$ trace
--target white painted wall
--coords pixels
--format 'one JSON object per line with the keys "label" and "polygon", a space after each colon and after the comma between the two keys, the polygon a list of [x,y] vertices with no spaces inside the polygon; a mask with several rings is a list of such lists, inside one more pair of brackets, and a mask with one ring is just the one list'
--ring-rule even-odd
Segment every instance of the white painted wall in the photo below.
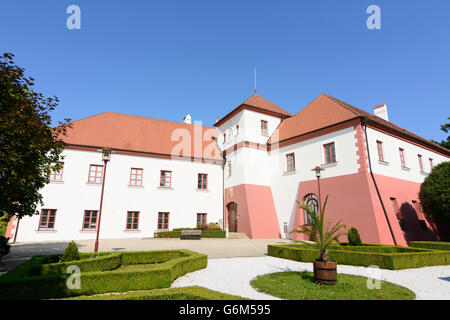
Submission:
{"label": "white painted wall", "polygon": [[[169,229],[180,227],[195,227],[197,213],[207,213],[207,222],[218,222],[223,219],[223,209],[222,169],[221,165],[175,160],[117,154],[113,154],[107,167],[100,233],[100,238],[129,238],[152,237],[157,227],[158,212],[170,212],[169,221]],[[17,241],[39,241],[95,239],[96,231],[82,231],[84,210],[98,210],[102,185],[87,184],[89,164],[101,164],[102,153],[66,149],[63,154],[64,158],[63,183],[51,183],[42,189],[44,204],[42,208],[57,209],[55,231],[38,231],[39,215],[21,219]],[[126,231],[126,211],[140,211],[139,224],[139,231]],[[143,168],[143,187],[129,187],[130,167]],[[172,189],[159,188],[160,170],[172,170]],[[208,173],[208,191],[197,190],[197,173]]]}
{"label": "white painted wall", "polygon": [[[372,169],[374,173],[414,182],[422,183],[431,170],[429,160],[432,157],[434,166],[449,160],[448,158],[437,153],[402,140],[387,134],[378,131],[368,127],[367,134],[369,144]],[[383,142],[383,152],[385,162],[379,161],[377,146],[377,140]],[[401,167],[399,148],[404,149],[405,160],[407,169]],[[424,172],[420,171],[418,155],[422,155],[423,168]]]}

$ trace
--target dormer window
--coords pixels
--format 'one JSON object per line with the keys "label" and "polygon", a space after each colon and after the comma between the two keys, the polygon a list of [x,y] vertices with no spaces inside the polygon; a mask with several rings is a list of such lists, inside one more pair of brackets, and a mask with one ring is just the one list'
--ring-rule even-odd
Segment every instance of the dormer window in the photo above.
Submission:
{"label": "dormer window", "polygon": [[268,122],[264,120],[261,120],[261,135],[265,137],[269,136],[268,135]]}

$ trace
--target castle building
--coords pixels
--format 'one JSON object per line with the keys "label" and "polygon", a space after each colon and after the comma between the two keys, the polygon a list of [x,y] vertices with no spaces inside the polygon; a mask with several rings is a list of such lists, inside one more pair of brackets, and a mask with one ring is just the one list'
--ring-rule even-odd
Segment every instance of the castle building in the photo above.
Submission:
{"label": "castle building", "polygon": [[[302,240],[305,236],[291,231],[299,225],[308,224],[308,217],[298,204],[304,202],[318,211],[327,197],[326,214],[331,221],[343,220],[347,227],[356,227],[365,242],[405,245],[412,240],[437,240],[441,231],[440,227],[428,221],[421,208],[418,196],[420,185],[435,165],[449,160],[450,151],[389,122],[387,105],[375,106],[372,114],[323,93],[294,115],[258,95],[254,94],[214,124],[215,128],[192,124],[190,114],[181,123],[108,112],[73,122],[73,127],[64,138],[65,145],[63,170],[53,173],[52,182],[42,190],[44,202],[39,215],[23,218],[19,222],[13,218],[7,227],[7,235],[19,241],[37,241],[95,239],[102,178],[106,176],[101,223],[101,238],[153,237],[155,232],[215,222],[232,232],[243,232],[250,238],[286,238]],[[106,147],[113,150],[105,176],[100,151]]]}

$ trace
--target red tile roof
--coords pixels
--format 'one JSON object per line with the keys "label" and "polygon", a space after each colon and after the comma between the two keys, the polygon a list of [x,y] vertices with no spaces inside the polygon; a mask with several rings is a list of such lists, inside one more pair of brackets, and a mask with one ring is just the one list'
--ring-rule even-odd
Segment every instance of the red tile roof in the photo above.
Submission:
{"label": "red tile roof", "polygon": [[438,150],[443,153],[449,155],[450,151],[437,144],[423,138],[379,117],[323,93],[309,104],[294,116],[284,120],[282,122],[269,140],[270,144],[282,141],[330,126],[353,119],[360,118],[366,118],[382,127],[395,131],[398,135],[403,135],[426,144],[433,148]]}
{"label": "red tile roof", "polygon": [[216,127],[222,124],[239,112],[244,109],[248,109],[263,112],[275,116],[282,118],[292,117],[293,115],[285,110],[276,105],[264,98],[255,93],[249,98],[242,103],[232,111],[218,121],[215,125]]}
{"label": "red tile roof", "polygon": [[[109,147],[113,149],[137,152],[151,153],[161,155],[179,155],[179,151],[174,149],[182,141],[190,142],[186,144],[184,156],[208,159],[222,160],[221,155],[216,143],[211,137],[217,137],[217,132],[215,128],[203,126],[150,118],[146,117],[129,115],[111,112],[107,112],[96,115],[72,122],[72,128],[67,130],[67,136],[63,137],[63,141],[68,145],[98,147],[98,148]],[[176,134],[178,133],[188,136],[181,140]],[[194,141],[198,141],[200,148],[194,146]],[[207,138],[204,137],[207,130],[208,131]],[[199,133],[195,134],[194,131]]]}

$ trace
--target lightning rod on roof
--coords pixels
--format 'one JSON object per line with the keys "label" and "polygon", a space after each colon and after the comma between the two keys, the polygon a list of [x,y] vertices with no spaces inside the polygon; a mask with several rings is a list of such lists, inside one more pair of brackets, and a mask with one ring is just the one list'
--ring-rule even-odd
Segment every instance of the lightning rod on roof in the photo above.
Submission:
{"label": "lightning rod on roof", "polygon": [[256,95],[256,68],[254,68],[254,92]]}

